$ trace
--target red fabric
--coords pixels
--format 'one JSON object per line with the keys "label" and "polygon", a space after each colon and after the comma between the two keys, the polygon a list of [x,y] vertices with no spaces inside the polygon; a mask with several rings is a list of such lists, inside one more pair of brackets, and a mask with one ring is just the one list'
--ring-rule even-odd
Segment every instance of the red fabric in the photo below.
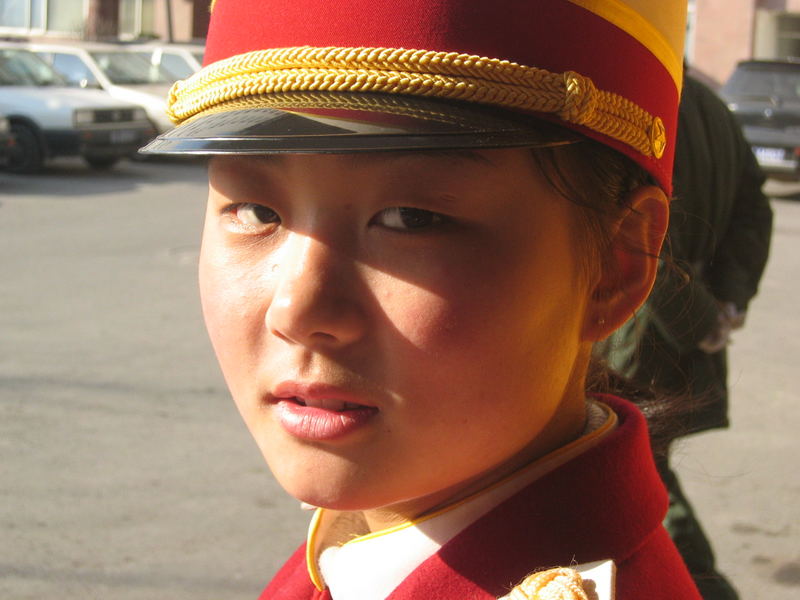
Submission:
{"label": "red fabric", "polygon": [[[531,484],[464,530],[412,573],[390,596],[390,600],[414,600],[432,598],[439,600],[490,600],[501,596],[531,572],[538,569],[613,558],[617,566],[617,600],[701,600],[699,595],[679,555],[661,524],[667,505],[667,496],[653,463],[643,417],[632,404],[615,398],[603,397],[619,416],[620,426],[596,446]],[[328,600],[329,595],[319,595],[307,575],[303,546],[290,559],[261,595],[261,600]]]}
{"label": "red fabric", "polygon": [[678,93],[674,82],[662,64],[639,42],[612,24],[567,0],[528,1],[512,0],[494,0],[487,2],[456,0],[237,0],[218,0],[211,18],[205,56],[206,64],[253,50],[296,46],[387,47],[459,52],[509,60],[555,72],[575,71],[591,78],[599,89],[620,94],[664,121],[669,147],[661,159],[646,158],[627,146],[579,127],[574,128],[613,147],[634,159],[655,176],[669,192],[677,115]]}

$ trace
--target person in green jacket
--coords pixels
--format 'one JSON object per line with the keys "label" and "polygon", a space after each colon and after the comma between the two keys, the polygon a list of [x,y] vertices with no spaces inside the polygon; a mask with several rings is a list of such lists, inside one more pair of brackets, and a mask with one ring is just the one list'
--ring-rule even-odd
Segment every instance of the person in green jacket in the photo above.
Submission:
{"label": "person in green jacket", "polygon": [[[728,426],[727,356],[726,347],[732,331],[743,325],[749,303],[755,295],[768,258],[773,213],[761,189],[765,179],[735,118],[716,94],[694,78],[685,75],[679,114],[671,220],[661,269],[652,294],[635,318],[596,351],[637,386],[674,397],[676,402],[684,403],[682,435]],[[670,493],[671,505],[665,523],[706,600],[738,598],[734,588],[716,571],[713,551],[665,455],[658,468]]]}

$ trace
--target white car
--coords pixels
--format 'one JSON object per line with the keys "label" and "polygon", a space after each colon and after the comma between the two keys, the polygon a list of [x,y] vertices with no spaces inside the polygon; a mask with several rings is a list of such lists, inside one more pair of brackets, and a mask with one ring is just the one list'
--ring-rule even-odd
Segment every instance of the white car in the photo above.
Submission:
{"label": "white car", "polygon": [[63,79],[34,54],[11,44],[0,44],[0,113],[7,118],[13,139],[6,167],[9,171],[34,172],[40,169],[47,158],[63,155],[78,155],[83,157],[90,166],[97,168],[109,168],[121,158],[132,154],[156,134],[144,110],[135,105],[116,100],[100,90],[89,90],[67,87]]}
{"label": "white car", "polygon": [[75,43],[60,42],[56,43],[29,43],[24,46],[36,53],[67,79],[70,85],[86,88],[101,88],[116,99],[138,105],[145,109],[149,118],[160,134],[174,126],[166,114],[166,100],[173,78],[158,65],[154,65],[142,57],[130,52],[123,45],[85,42]]}
{"label": "white car", "polygon": [[124,46],[127,50],[144,58],[151,64],[160,68],[170,74],[173,80],[185,79],[201,69],[204,55],[204,46],[197,44],[184,44],[151,42],[144,44],[132,44]]}

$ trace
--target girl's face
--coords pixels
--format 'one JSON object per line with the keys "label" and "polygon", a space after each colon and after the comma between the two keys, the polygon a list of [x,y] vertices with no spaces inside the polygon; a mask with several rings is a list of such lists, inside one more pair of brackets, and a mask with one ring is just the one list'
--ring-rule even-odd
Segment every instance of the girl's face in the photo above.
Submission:
{"label": "girl's face", "polygon": [[412,516],[495,479],[576,436],[583,426],[583,381],[589,346],[581,334],[591,286],[580,259],[575,207],[550,189],[526,149],[472,152],[426,152],[213,158],[210,168],[210,190],[200,265],[200,285],[205,318],[222,370],[240,412],[277,479],[290,494],[310,504],[345,510],[367,510],[376,520]]}

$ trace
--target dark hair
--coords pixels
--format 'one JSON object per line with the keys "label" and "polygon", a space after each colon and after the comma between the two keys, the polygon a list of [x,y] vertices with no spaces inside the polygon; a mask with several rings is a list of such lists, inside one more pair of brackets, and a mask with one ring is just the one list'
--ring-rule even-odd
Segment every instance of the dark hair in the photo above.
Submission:
{"label": "dark hair", "polygon": [[[627,201],[630,192],[644,185],[656,185],[651,175],[627,157],[596,141],[581,137],[571,143],[555,146],[532,149],[534,160],[553,189],[563,197],[584,209],[578,212],[581,227],[586,234],[579,239],[583,242],[582,254],[586,259],[587,268],[596,265],[607,256],[606,250],[611,242],[609,233],[611,225],[629,208]],[[636,252],[642,249],[633,248]]]}

